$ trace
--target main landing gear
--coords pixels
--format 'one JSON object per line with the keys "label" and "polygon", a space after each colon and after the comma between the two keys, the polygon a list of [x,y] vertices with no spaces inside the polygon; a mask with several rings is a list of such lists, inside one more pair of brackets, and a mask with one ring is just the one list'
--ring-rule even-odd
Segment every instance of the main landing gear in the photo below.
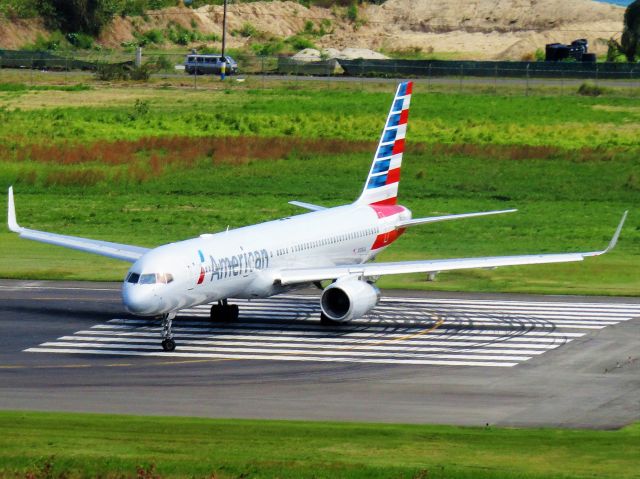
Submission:
{"label": "main landing gear", "polygon": [[227,299],[219,300],[217,305],[212,305],[210,315],[212,321],[227,322],[234,322],[238,320],[239,314],[239,309],[238,305],[229,305]]}
{"label": "main landing gear", "polygon": [[164,351],[170,352],[175,350],[176,344],[171,329],[172,325],[172,321],[175,317],[177,313],[168,313],[163,315],[161,319],[162,325],[162,346]]}

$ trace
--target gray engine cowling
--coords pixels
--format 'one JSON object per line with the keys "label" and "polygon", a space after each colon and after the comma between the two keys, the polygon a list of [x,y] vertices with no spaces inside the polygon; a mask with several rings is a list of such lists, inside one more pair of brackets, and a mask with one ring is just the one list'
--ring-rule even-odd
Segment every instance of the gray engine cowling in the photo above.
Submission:
{"label": "gray engine cowling", "polygon": [[347,279],[343,280],[339,280],[325,288],[322,294],[320,303],[322,311],[328,318],[334,321],[343,322],[359,318],[375,307],[380,298],[380,292],[378,288],[364,281],[353,279]]}

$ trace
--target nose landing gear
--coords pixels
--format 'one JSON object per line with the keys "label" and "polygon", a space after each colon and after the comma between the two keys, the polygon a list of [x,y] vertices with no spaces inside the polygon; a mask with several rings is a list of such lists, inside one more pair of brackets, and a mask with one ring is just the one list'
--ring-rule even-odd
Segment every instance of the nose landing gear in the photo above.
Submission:
{"label": "nose landing gear", "polygon": [[239,313],[239,309],[238,305],[229,305],[227,299],[219,301],[217,305],[212,305],[210,315],[212,321],[227,322],[234,322],[238,320]]}
{"label": "nose landing gear", "polygon": [[172,329],[172,321],[175,317],[177,313],[167,313],[162,316],[162,347],[164,351],[169,352],[174,351],[176,346],[175,340],[173,338]]}

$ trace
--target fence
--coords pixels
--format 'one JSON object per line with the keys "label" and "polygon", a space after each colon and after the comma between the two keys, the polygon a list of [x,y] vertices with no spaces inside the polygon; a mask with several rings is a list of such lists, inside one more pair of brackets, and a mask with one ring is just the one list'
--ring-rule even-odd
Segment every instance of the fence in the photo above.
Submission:
{"label": "fence", "polygon": [[[496,91],[506,91],[508,87],[528,93],[538,88],[553,88],[570,91],[588,79],[601,86],[640,89],[640,65],[624,63],[532,62],[494,62],[415,60],[350,60],[332,59],[309,63],[282,56],[278,57],[255,56],[240,54],[235,57],[239,66],[239,75],[259,76],[263,82],[271,79],[301,81],[311,79],[320,79],[328,82],[335,81],[382,81],[401,78],[413,78],[433,89],[465,89],[492,88]],[[39,74],[57,73],[67,75],[71,72],[76,72],[75,80],[83,75],[89,76],[102,65],[113,65],[132,69],[135,62],[135,52],[37,52],[0,50],[0,81],[39,81]],[[205,80],[187,76],[183,68],[185,54],[145,50],[142,60],[154,77],[177,81],[184,85],[202,86]],[[11,78],[8,72],[15,72]]]}

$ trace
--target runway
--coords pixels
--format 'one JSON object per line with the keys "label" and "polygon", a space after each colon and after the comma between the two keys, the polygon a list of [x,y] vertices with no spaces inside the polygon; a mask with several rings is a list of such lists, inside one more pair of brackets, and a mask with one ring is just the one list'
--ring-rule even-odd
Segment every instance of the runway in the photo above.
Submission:
{"label": "runway", "polygon": [[0,408],[248,418],[317,419],[352,421],[611,428],[640,420],[640,298],[565,297],[385,291],[382,302],[363,319],[334,327],[322,326],[319,321],[318,290],[257,301],[239,301],[240,321],[233,323],[211,323],[205,306],[182,311],[174,323],[177,351],[168,354],[159,347],[159,322],[127,315],[122,307],[118,284],[0,281]]}
{"label": "runway", "polygon": [[386,299],[364,318],[331,328],[319,324],[320,311],[317,296],[292,295],[254,301],[236,300],[241,312],[239,323],[211,324],[208,305],[182,311],[174,322],[174,334],[179,346],[177,352],[165,353],[159,345],[160,329],[158,322],[145,319],[117,318],[29,348],[24,352],[78,354],[291,361],[314,361],[456,366],[511,367],[584,336],[589,330],[597,330],[640,316],[640,305],[600,303],[540,303],[531,301],[401,298]]}

